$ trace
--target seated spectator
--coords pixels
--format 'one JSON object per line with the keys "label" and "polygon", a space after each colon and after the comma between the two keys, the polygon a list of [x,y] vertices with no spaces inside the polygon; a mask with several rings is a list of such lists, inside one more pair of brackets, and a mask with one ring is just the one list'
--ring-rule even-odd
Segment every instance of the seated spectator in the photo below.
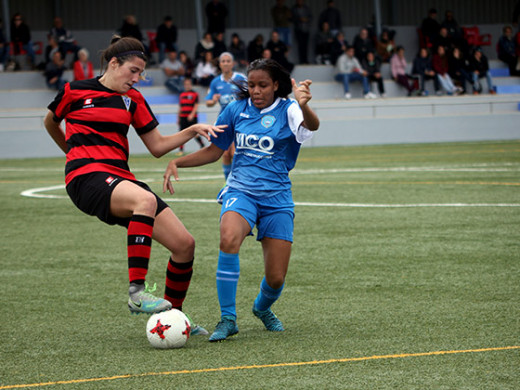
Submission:
{"label": "seated spectator", "polygon": [[234,33],[232,36],[231,43],[229,47],[229,52],[233,55],[235,63],[235,67],[239,70],[244,71],[247,67],[248,64],[247,59],[247,54],[245,44],[240,38],[238,34]]}
{"label": "seated spectator", "polygon": [[73,70],[74,80],[84,80],[94,78],[93,65],[91,61],[89,61],[89,52],[84,47],[78,51],[78,60],[74,62],[73,66]]}
{"label": "seated spectator", "polygon": [[224,41],[224,34],[223,32],[215,33],[214,46],[212,50],[214,58],[218,58],[222,53],[227,52],[227,47]]}
{"label": "seated spectator", "polygon": [[389,62],[389,61],[395,50],[395,44],[393,40],[394,39],[390,39],[389,31],[385,29],[381,33],[379,40],[376,43],[376,52],[380,59],[384,62]]}
{"label": "seated spectator", "polygon": [[58,43],[60,52],[64,61],[68,52],[73,53],[73,63],[78,60],[78,51],[80,50],[80,46],[77,45],[72,32],[64,27],[63,22],[61,17],[55,17],[53,21],[53,27],[49,33]]}
{"label": "seated spectator", "polygon": [[331,45],[331,64],[336,65],[337,60],[345,51],[348,46],[349,46],[344,34],[344,33],[340,31],[336,35]]}
{"label": "seated spectator", "polygon": [[431,8],[428,12],[428,16],[423,20],[420,28],[423,36],[429,43],[433,44],[436,40],[441,26],[437,20],[437,11],[435,8]]}
{"label": "seated spectator", "polygon": [[436,73],[440,84],[445,91],[449,95],[457,94],[462,92],[462,88],[455,86],[448,72],[449,72],[448,58],[444,46],[440,45],[436,48],[436,53],[433,55],[432,62],[433,69]]}
{"label": "seated spectator", "polygon": [[503,32],[502,36],[498,39],[497,48],[498,59],[508,65],[509,71],[511,76],[516,75],[520,75],[520,63],[519,58],[517,55],[517,49],[515,40],[513,34],[513,30],[511,26],[504,26],[502,30]]}
{"label": "seated spectator", "polygon": [[280,35],[281,39],[286,45],[291,46],[291,12],[290,8],[285,5],[285,0],[276,0],[276,4],[271,9],[271,16],[274,24],[274,28]]}
{"label": "seated spectator", "polygon": [[435,53],[438,46],[443,46],[446,52],[449,52],[454,47],[454,43],[452,39],[448,34],[448,31],[446,27],[441,27],[438,34],[436,39],[433,42],[433,51],[434,49]]}
{"label": "seated spectator", "polygon": [[287,57],[288,53],[288,49],[285,43],[281,40],[278,31],[271,31],[271,39],[267,43],[266,48],[270,50],[272,55],[272,59],[276,61],[290,73],[294,68],[294,64],[288,61]]}
{"label": "seated spectator", "polygon": [[249,63],[250,63],[256,59],[261,58],[262,58],[262,54],[264,49],[263,42],[263,37],[261,34],[257,34],[254,39],[249,42],[247,49],[247,58]]}
{"label": "seated spectator", "polygon": [[25,23],[21,14],[16,12],[12,17],[10,29],[11,37],[11,41],[14,47],[14,53],[10,53],[16,55],[20,53],[20,48],[27,52],[27,62],[30,68],[34,70],[35,64],[35,53],[33,47],[33,43],[31,39],[31,32],[29,26]]}
{"label": "seated spectator", "polygon": [[454,83],[462,88],[461,94],[467,92],[466,86],[466,82],[469,81],[472,85],[473,83],[472,77],[469,72],[469,64],[462,51],[457,47],[455,47],[449,56],[448,61],[448,66],[449,70],[448,72]]}
{"label": "seated spectator", "polygon": [[379,93],[381,97],[385,97],[384,81],[381,72],[381,59],[372,52],[368,52],[366,57],[361,63],[362,68],[367,72],[367,77],[369,81],[373,81],[377,83]]}
{"label": "seated spectator", "polygon": [[316,58],[316,62],[319,64],[324,64],[331,65],[331,54],[332,44],[334,40],[334,36],[331,31],[328,22],[323,22],[320,30],[316,36],[316,46],[315,50]]}
{"label": "seated spectator", "polygon": [[217,69],[214,63],[213,59],[213,55],[211,51],[206,51],[204,55],[204,60],[199,62],[196,67],[195,72],[195,79],[198,85],[208,87],[213,79],[217,74]]}
{"label": "seated spectator", "polygon": [[318,21],[318,27],[321,29],[325,21],[328,25],[332,36],[334,36],[340,31],[342,27],[341,14],[339,10],[334,6],[334,0],[327,0],[327,7],[320,13]]}
{"label": "seated spectator", "polygon": [[447,33],[453,44],[455,46],[459,47],[460,50],[467,51],[467,45],[464,36],[463,30],[455,19],[451,10],[445,10],[445,18],[440,27],[446,27]]}
{"label": "seated spectator", "polygon": [[435,92],[438,94],[440,88],[438,79],[434,70],[432,66],[432,60],[430,56],[427,48],[421,48],[415,59],[413,63],[412,74],[419,77],[420,90],[422,95],[425,96],[429,94],[425,87],[425,82],[428,80],[433,80]]}
{"label": "seated spectator", "polygon": [[203,35],[203,37],[197,44],[195,48],[194,58],[193,59],[196,64],[200,63],[199,62],[204,60],[205,53],[208,51],[212,51],[214,47],[214,42],[211,33],[207,32]]}
{"label": "seated spectator", "polygon": [[177,34],[178,36],[177,27],[173,24],[173,20],[171,16],[165,16],[162,24],[157,27],[155,40],[157,47],[159,51],[159,63],[161,64],[164,60],[166,56],[166,51],[177,50]]}
{"label": "seated spectator", "polygon": [[46,67],[44,74],[46,79],[47,86],[52,89],[61,90],[68,81],[63,79],[63,74],[66,69],[64,65],[64,60],[62,59],[61,52],[57,51],[53,54],[52,60]]}
{"label": "seated spectator", "polygon": [[343,96],[347,99],[351,99],[352,95],[349,91],[349,82],[356,81],[362,82],[364,96],[366,99],[375,98],[376,96],[370,92],[370,87],[366,71],[361,66],[358,60],[355,56],[355,49],[350,45],[343,54],[338,59],[336,67],[338,72],[335,76],[336,81],[343,83],[344,93],[346,94]]}
{"label": "seated spectator", "polygon": [[356,58],[360,61],[364,58],[366,58],[366,53],[370,51],[375,51],[373,43],[369,36],[367,28],[361,28],[359,34],[355,37],[353,45],[354,46],[355,54]]}
{"label": "seated spectator", "polygon": [[473,54],[469,61],[469,68],[472,75],[474,94],[478,94],[482,92],[482,87],[480,83],[480,79],[486,78],[488,90],[490,94],[495,94],[495,92],[491,76],[489,71],[488,58],[484,55],[480,49],[476,49]]}
{"label": "seated spectator", "polygon": [[409,96],[421,94],[418,87],[417,78],[407,73],[407,68],[408,64],[405,58],[405,51],[403,46],[397,46],[395,53],[391,58],[390,63],[392,77],[398,84],[404,87],[407,91]]}
{"label": "seated spectator", "polygon": [[180,94],[183,90],[183,83],[185,75],[185,70],[183,65],[179,59],[175,50],[171,50],[171,51],[167,53],[167,57],[160,65],[160,67],[163,71],[168,80],[165,81],[165,85],[173,94]]}
{"label": "seated spectator", "polygon": [[44,59],[43,64],[38,64],[39,69],[41,66],[42,70],[45,70],[46,65],[51,62],[52,62],[52,58],[55,52],[60,50],[59,49],[59,45],[55,37],[49,34],[48,35],[48,43],[46,47],[45,46]]}
{"label": "seated spectator", "polygon": [[178,56],[179,60],[182,64],[185,70],[185,74],[184,77],[192,79],[193,77],[194,69],[195,67],[191,59],[185,51],[180,51]]}

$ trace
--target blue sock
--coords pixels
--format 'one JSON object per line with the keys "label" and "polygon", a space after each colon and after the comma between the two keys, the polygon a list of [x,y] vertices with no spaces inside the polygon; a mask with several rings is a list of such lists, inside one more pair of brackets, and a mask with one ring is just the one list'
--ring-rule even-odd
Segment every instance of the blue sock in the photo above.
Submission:
{"label": "blue sock", "polygon": [[220,251],[219,256],[216,275],[216,281],[218,297],[221,310],[221,316],[230,315],[236,317],[236,295],[238,282],[240,273],[239,256],[238,254],[231,254]]}
{"label": "blue sock", "polygon": [[231,166],[232,166],[231,164],[227,165],[223,164],[222,166],[225,178],[227,180],[228,177],[231,171]]}
{"label": "blue sock", "polygon": [[265,277],[264,277],[261,283],[260,288],[260,292],[255,300],[254,304],[254,308],[260,311],[264,311],[270,308],[271,306],[280,296],[284,287],[284,285],[277,289],[274,289],[267,284]]}

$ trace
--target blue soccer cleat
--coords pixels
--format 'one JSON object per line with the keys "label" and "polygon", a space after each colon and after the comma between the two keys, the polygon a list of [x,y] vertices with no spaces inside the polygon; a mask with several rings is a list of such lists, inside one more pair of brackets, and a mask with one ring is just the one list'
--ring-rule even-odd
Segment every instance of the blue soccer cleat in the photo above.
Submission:
{"label": "blue soccer cleat", "polygon": [[253,305],[252,311],[255,316],[261,320],[268,331],[280,332],[285,330],[282,323],[271,310],[270,308],[264,311],[258,311]]}
{"label": "blue soccer cleat", "polygon": [[216,326],[215,330],[211,336],[209,337],[209,341],[212,342],[222,341],[229,337],[234,335],[238,333],[239,331],[238,327],[236,323],[236,320],[234,316],[223,316],[220,322]]}

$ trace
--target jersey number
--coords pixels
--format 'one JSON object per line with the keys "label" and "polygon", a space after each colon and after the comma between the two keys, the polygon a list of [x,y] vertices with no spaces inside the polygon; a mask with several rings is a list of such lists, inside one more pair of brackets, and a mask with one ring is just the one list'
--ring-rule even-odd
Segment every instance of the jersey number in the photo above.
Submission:
{"label": "jersey number", "polygon": [[225,204],[225,208],[229,208],[230,207],[236,202],[238,198],[231,198],[227,200]]}

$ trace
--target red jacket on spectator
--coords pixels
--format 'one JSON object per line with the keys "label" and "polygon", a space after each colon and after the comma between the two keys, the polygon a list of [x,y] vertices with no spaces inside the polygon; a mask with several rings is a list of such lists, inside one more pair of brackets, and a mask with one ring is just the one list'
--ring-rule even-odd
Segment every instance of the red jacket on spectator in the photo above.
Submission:
{"label": "red jacket on spectator", "polygon": [[94,77],[93,70],[93,66],[92,64],[89,60],[86,65],[87,69],[86,74],[83,65],[81,61],[78,60],[74,62],[73,68],[74,80],[81,80],[90,79]]}
{"label": "red jacket on spectator", "polygon": [[449,70],[448,61],[448,57],[445,55],[441,57],[440,55],[436,54],[434,54],[432,60],[432,64],[433,70],[437,73],[441,75],[447,74]]}

